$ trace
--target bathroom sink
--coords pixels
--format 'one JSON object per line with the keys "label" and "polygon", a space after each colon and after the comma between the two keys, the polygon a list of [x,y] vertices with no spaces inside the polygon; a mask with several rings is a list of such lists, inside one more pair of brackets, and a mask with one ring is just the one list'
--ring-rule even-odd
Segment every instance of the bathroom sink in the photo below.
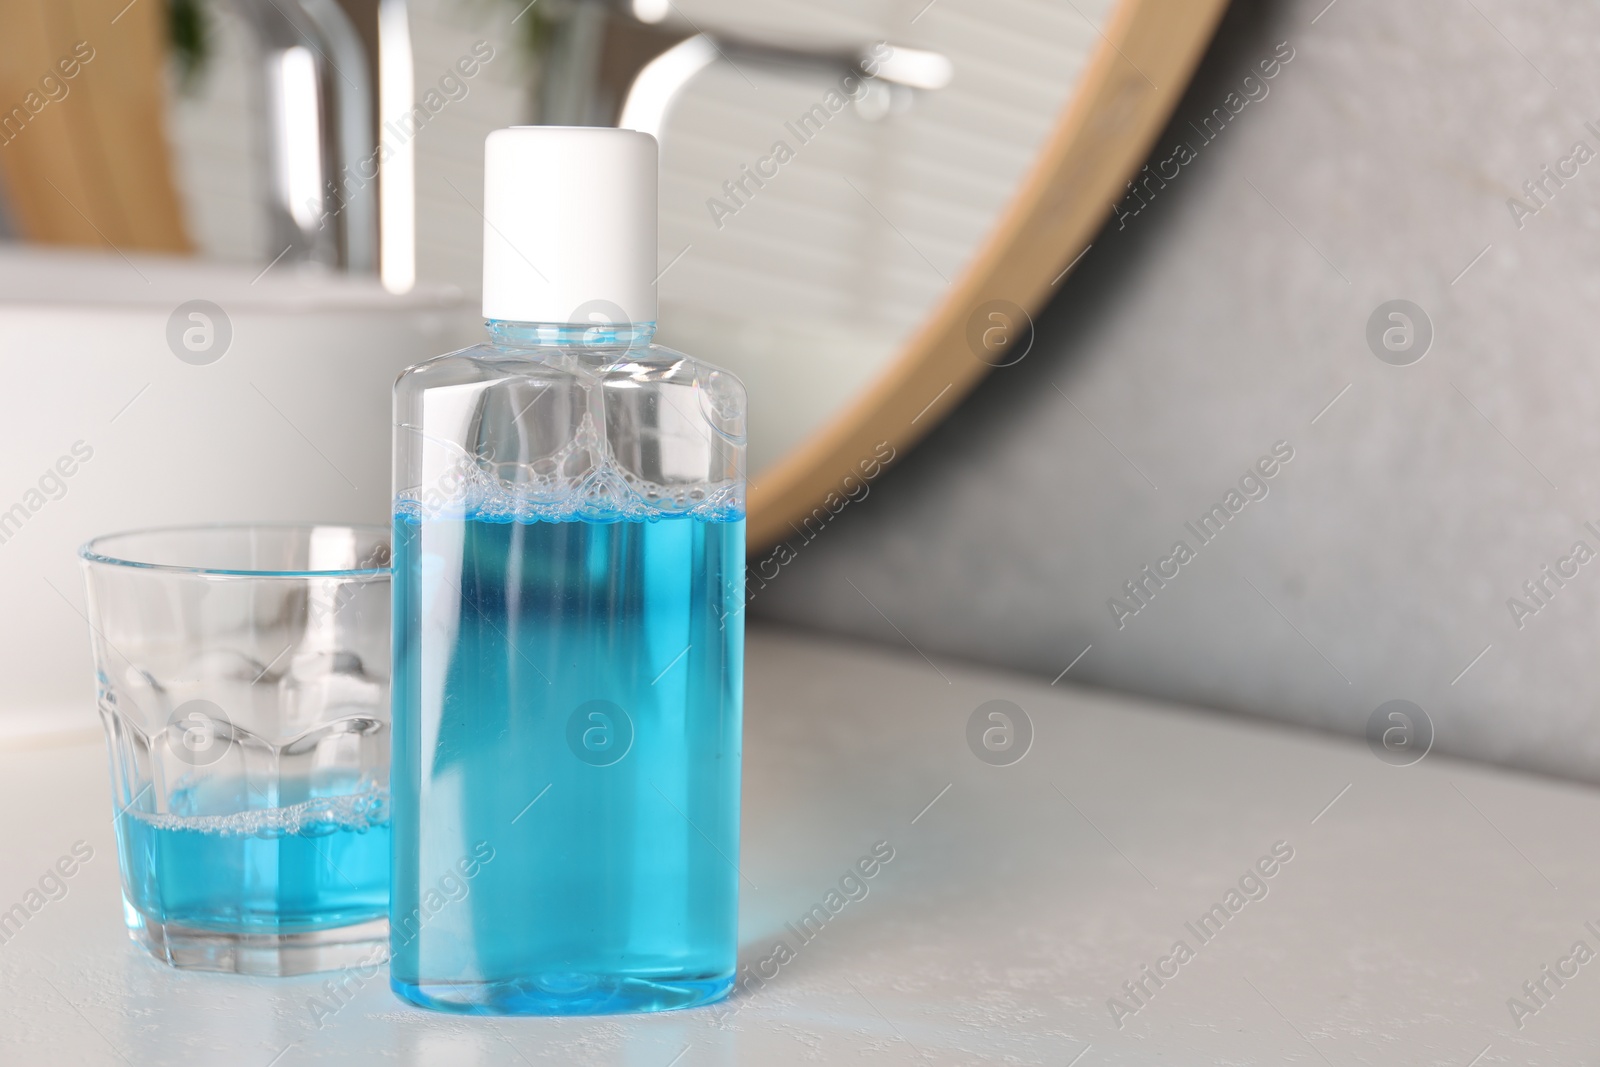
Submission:
{"label": "bathroom sink", "polygon": [[96,534],[143,526],[216,521],[388,522],[391,384],[404,366],[474,341],[480,329],[476,302],[456,290],[423,287],[398,297],[363,277],[166,258],[0,245],[0,531],[0,601],[12,607],[0,617],[8,684],[0,701],[0,741],[98,729],[76,546]]}

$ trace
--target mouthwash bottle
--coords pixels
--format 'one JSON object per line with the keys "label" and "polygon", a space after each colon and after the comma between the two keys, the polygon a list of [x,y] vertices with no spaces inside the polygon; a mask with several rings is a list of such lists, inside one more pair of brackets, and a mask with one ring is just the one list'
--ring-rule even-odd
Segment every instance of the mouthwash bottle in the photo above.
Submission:
{"label": "mouthwash bottle", "polygon": [[653,1011],[710,1003],[730,991],[735,970],[742,701],[745,389],[731,374],[651,342],[656,314],[657,143],[648,134],[605,128],[519,127],[492,132],[486,142],[484,291],[485,343],[410,367],[395,385],[391,984],[401,998],[450,1012],[558,1015]]}

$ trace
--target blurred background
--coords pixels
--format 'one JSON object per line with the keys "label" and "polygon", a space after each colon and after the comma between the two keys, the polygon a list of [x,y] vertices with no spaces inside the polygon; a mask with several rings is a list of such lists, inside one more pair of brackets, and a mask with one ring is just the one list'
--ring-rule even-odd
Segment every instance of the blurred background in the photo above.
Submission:
{"label": "blurred background", "polygon": [[[1124,201],[1043,315],[1029,356],[994,373],[839,529],[816,541],[753,610],[768,617],[1052,677],[1084,654],[1064,678],[1359,736],[1385,701],[1410,700],[1432,720],[1435,750],[1591,781],[1600,780],[1600,658],[1594,654],[1600,585],[1574,545],[1600,550],[1600,484],[1589,464],[1600,454],[1600,389],[1588,326],[1599,282],[1587,246],[1600,220],[1600,172],[1577,162],[1600,149],[1591,62],[1600,17],[1592,8],[1554,3],[1235,1],[1148,161],[1155,166],[1188,142],[1196,157],[1146,202]],[[1157,561],[1280,440],[1295,456],[1214,540],[1189,564],[1122,627],[1106,602]],[[1212,142],[1197,129],[1283,41],[1295,58]],[[1394,299],[1419,306],[1414,348],[1391,352],[1382,342]],[[844,583],[848,575],[905,634],[903,640]]]}
{"label": "blurred background", "polygon": [[927,377],[899,461],[819,533],[797,526],[781,571],[750,604],[751,616],[946,661],[975,662],[1359,736],[1386,701],[1411,700],[1429,720],[1435,751],[1600,781],[1593,622],[1600,596],[1596,386],[1584,317],[1597,282],[1581,238],[1600,221],[1599,116],[1587,111],[1600,11],[1510,0],[1237,0],[1191,42],[1200,65],[1157,80],[1108,43],[1136,5],[1105,0],[881,0],[871,3],[545,0],[3,0],[0,59],[0,346],[10,383],[0,394],[0,596],[30,609],[0,618],[14,676],[9,729],[94,728],[72,547],[106,529],[213,518],[380,519],[387,502],[387,384],[401,368],[474,337],[484,134],[521,122],[630,124],[662,138],[661,339],[736,370],[751,388],[753,481],[804,458],[940,317],[968,321],[948,296],[993,259],[995,233],[1031,225],[1015,205],[1039,196],[1038,167],[1063,125],[1132,124],[1110,104],[1086,105],[1086,85],[1112,70],[1165,104],[1135,163],[1092,203],[1098,230],[1040,260],[1040,299],[1003,292],[1032,323],[969,395]]}

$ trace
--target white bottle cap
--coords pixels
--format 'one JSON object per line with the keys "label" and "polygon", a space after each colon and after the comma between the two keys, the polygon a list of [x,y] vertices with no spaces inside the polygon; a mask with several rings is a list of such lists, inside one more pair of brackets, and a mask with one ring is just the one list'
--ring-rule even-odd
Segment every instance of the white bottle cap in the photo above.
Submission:
{"label": "white bottle cap", "polygon": [[487,136],[485,148],[483,315],[489,319],[552,323],[654,322],[657,316],[656,298],[658,145],[649,134],[615,128],[526,126],[496,130]]}

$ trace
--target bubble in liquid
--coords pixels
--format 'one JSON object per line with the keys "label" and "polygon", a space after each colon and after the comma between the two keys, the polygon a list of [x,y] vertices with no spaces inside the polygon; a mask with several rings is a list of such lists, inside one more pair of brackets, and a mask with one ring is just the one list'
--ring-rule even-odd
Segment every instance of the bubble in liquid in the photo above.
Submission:
{"label": "bubble in liquid", "polygon": [[158,830],[178,830],[229,836],[281,837],[293,835],[324,836],[341,831],[362,832],[389,822],[389,793],[386,788],[370,787],[360,792],[333,796],[318,796],[289,806],[251,809],[220,815],[184,815],[171,812],[152,813],[129,809],[127,814]]}

